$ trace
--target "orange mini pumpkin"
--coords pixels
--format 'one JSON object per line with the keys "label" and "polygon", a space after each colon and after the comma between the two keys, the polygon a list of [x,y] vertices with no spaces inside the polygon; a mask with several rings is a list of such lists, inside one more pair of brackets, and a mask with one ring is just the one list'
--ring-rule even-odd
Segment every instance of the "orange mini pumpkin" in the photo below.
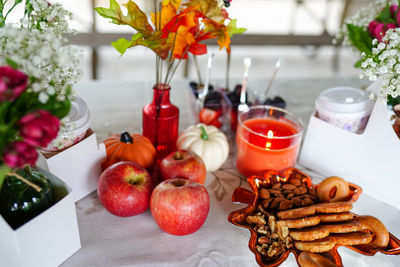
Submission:
{"label": "orange mini pumpkin", "polygon": [[125,132],[120,135],[116,134],[108,138],[104,142],[106,149],[106,155],[107,153],[106,161],[102,163],[102,169],[104,170],[111,165],[118,162],[123,161],[131,161],[136,163],[142,166],[147,169],[151,169],[155,163],[156,157],[156,152],[155,148],[148,138],[138,134],[133,134],[131,135],[127,132]]}

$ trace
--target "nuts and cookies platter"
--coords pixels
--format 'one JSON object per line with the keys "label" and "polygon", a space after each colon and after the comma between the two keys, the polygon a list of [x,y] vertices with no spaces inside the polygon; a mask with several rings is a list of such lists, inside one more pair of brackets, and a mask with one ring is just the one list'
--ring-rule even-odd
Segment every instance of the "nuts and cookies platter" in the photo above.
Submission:
{"label": "nuts and cookies platter", "polygon": [[289,168],[282,176],[277,172],[268,172],[262,177],[253,176],[247,179],[253,192],[240,187],[235,190],[232,197],[232,201],[248,204],[246,208],[232,212],[227,219],[235,225],[249,229],[251,233],[249,248],[255,254],[257,262],[262,266],[278,266],[286,260],[290,253],[294,254],[299,266],[343,266],[341,258],[337,250],[339,246],[344,246],[362,254],[371,256],[378,252],[390,255],[400,255],[400,240],[388,232],[385,226],[379,219],[369,215],[360,216],[352,212],[353,204],[360,196],[362,189],[356,185],[334,176],[324,179],[320,184],[314,185],[308,175],[295,168]]}

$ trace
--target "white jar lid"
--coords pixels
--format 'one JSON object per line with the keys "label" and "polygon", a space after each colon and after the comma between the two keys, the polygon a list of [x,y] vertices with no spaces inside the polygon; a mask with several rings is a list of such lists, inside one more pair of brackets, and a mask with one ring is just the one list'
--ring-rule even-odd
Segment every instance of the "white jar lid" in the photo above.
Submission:
{"label": "white jar lid", "polygon": [[74,131],[75,132],[79,132],[87,130],[90,126],[90,122],[91,118],[89,110],[87,105],[85,101],[81,98],[77,96],[75,96],[73,100],[71,102],[71,108],[67,116],[68,120],[66,123],[67,126],[71,126]]}
{"label": "white jar lid", "polygon": [[316,101],[316,109],[321,108],[332,112],[339,113],[353,113],[370,110],[373,106],[373,102],[369,98],[366,92],[360,89],[351,87],[335,87],[323,91],[319,96]]}

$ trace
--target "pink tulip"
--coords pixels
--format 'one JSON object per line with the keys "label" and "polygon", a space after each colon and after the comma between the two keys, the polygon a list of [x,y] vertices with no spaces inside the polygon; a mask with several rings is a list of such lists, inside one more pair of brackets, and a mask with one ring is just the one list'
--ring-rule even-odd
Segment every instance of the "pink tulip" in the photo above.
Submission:
{"label": "pink tulip", "polygon": [[26,89],[28,81],[28,77],[24,73],[14,69],[8,66],[0,66],[0,101],[13,101]]}
{"label": "pink tulip", "polygon": [[367,28],[369,33],[371,34],[371,36],[375,37],[374,32],[375,34],[375,29],[379,24],[379,22],[375,20],[374,20],[370,22]]}
{"label": "pink tulip", "polygon": [[400,10],[396,13],[395,18],[395,19],[397,23],[398,27],[400,27]]}
{"label": "pink tulip", "polygon": [[391,23],[385,24],[386,23],[381,23],[376,21],[372,21],[368,26],[368,30],[372,37],[376,38],[380,42],[382,42],[382,39],[385,35],[387,31],[387,30],[396,28],[396,25]]}
{"label": "pink tulip", "polygon": [[36,150],[34,147],[27,143],[22,141],[18,141],[13,143],[6,147],[4,151],[3,160],[5,164],[12,168],[20,168],[27,164],[31,165],[35,165],[38,155]]}
{"label": "pink tulip", "polygon": [[25,142],[33,146],[42,147],[46,147],[52,140],[56,138],[59,130],[60,124],[59,119],[55,116],[51,115],[48,111],[44,110],[40,110],[28,114],[21,118],[19,122],[20,129],[20,133],[23,138]]}
{"label": "pink tulip", "polygon": [[398,5],[394,4],[391,6],[390,7],[390,11],[392,15],[392,17],[394,17],[398,10]]}

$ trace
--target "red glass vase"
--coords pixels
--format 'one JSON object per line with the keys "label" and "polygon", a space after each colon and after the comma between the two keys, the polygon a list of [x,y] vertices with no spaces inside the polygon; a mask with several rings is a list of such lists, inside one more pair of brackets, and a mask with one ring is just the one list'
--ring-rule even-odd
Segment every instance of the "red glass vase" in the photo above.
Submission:
{"label": "red glass vase", "polygon": [[152,102],[143,108],[143,135],[150,139],[157,151],[157,159],[161,159],[176,150],[176,142],[178,137],[179,117],[179,109],[170,102],[170,86],[166,84],[157,84],[153,86],[154,93]]}

